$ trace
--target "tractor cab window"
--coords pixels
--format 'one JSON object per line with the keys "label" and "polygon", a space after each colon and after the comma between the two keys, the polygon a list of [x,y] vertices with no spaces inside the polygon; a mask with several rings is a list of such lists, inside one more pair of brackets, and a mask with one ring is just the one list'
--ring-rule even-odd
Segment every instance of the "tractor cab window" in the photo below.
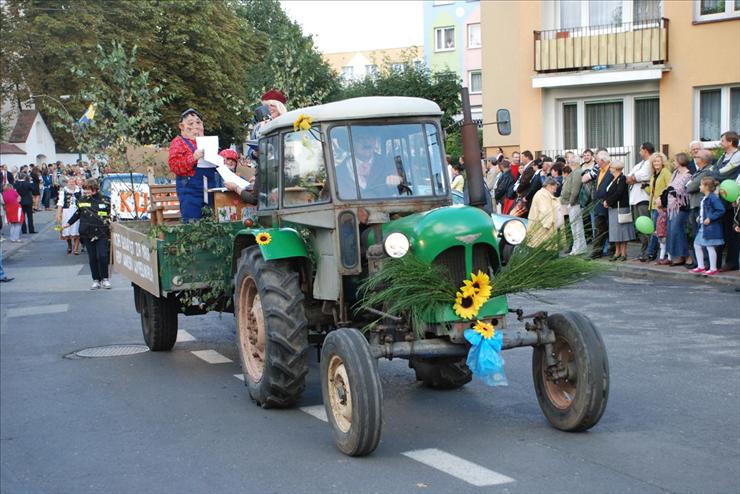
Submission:
{"label": "tractor cab window", "polygon": [[387,124],[383,125],[357,125],[333,127],[330,132],[330,138],[338,195],[343,200],[407,198],[411,197],[445,195],[446,189],[442,166],[442,154],[436,126],[429,124]]}
{"label": "tractor cab window", "polygon": [[259,209],[273,209],[277,208],[278,202],[278,189],[279,167],[278,144],[278,135],[264,138],[259,141],[259,150],[260,154],[259,167]]}
{"label": "tractor cab window", "polygon": [[326,169],[322,144],[317,127],[308,131],[301,131],[284,134],[283,141],[283,206],[288,207],[306,205],[316,203],[328,202],[329,198],[328,191],[326,187]]}

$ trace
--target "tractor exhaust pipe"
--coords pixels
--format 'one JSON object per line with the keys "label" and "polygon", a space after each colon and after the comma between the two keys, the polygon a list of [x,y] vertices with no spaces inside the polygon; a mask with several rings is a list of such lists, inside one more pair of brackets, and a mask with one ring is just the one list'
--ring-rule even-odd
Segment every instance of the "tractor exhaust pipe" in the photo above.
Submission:
{"label": "tractor exhaust pipe", "polygon": [[486,190],[484,183],[481,161],[481,151],[478,136],[478,129],[476,124],[472,120],[469,95],[467,87],[461,87],[461,93],[463,118],[461,126],[461,131],[463,150],[463,156],[466,175],[467,187],[471,206],[482,207],[486,204],[485,196]]}

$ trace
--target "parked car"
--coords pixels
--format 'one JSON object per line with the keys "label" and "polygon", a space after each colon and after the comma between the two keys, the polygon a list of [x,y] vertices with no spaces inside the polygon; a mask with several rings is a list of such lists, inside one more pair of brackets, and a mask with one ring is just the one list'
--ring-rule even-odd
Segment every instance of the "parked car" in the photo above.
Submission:
{"label": "parked car", "polygon": [[[149,197],[149,187],[147,175],[143,173],[112,173],[102,176],[100,189],[102,194],[110,200],[112,215],[119,219],[148,219]],[[165,177],[155,177],[155,184],[166,184],[170,181]]]}
{"label": "parked car", "polygon": [[[495,213],[491,215],[498,237],[502,265],[506,265],[512,254],[516,246],[522,243],[526,235],[528,223],[526,218],[522,218],[508,215],[503,215]],[[462,192],[452,190],[452,197],[453,205],[461,204],[465,204],[464,196]]]}

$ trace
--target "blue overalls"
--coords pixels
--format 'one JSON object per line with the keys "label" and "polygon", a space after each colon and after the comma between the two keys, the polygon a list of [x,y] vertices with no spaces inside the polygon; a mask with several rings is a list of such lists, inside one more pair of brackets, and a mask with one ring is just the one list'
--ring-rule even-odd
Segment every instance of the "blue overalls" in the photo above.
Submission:
{"label": "blue overalls", "polygon": [[[179,199],[181,217],[183,222],[202,218],[202,209],[212,203],[212,194],[208,194],[208,203],[204,202],[204,181],[203,177],[207,177],[207,187],[212,188],[216,183],[215,178],[216,172],[216,168],[209,168],[199,167],[196,165],[194,176],[176,176],[176,192]],[[196,152],[195,148],[189,140],[181,138],[191,151]]]}

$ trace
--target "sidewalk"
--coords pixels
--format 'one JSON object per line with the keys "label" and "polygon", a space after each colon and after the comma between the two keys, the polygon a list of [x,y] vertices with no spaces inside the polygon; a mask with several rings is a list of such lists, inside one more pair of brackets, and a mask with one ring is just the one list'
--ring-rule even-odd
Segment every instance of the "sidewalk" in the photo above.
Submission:
{"label": "sidewalk", "polygon": [[655,261],[644,263],[633,259],[637,258],[640,253],[640,247],[639,243],[633,242],[628,243],[628,261],[624,262],[610,262],[605,258],[598,262],[604,262],[612,266],[612,272],[619,273],[623,276],[648,279],[668,279],[699,283],[705,283],[729,286],[740,288],[740,271],[722,272],[712,276],[699,275],[691,273],[683,266],[674,266],[676,267],[656,265]]}
{"label": "sidewalk", "polygon": [[54,227],[55,223],[55,210],[50,211],[42,211],[34,213],[33,217],[36,234],[21,234],[21,243],[11,243],[8,239],[8,228],[4,225],[2,231],[4,240],[0,245],[2,252],[2,257],[3,261],[10,258],[21,249],[42,238],[44,234]]}

